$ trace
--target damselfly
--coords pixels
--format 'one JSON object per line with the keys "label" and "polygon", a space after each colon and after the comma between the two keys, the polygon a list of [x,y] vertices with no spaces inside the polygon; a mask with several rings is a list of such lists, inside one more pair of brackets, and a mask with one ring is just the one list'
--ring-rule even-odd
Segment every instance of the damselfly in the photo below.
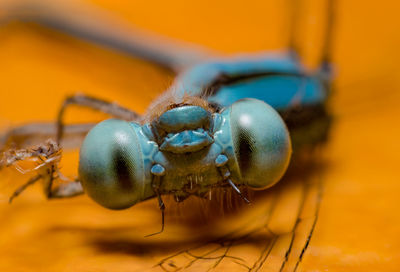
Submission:
{"label": "damselfly", "polygon": [[[242,186],[259,189],[271,186],[283,175],[289,160],[291,147],[286,129],[280,117],[265,102],[278,110],[289,128],[295,149],[316,145],[325,140],[329,124],[329,119],[325,106],[331,80],[330,57],[330,41],[331,23],[328,24],[328,31],[320,65],[317,71],[309,71],[302,67],[292,39],[287,55],[273,53],[230,57],[218,57],[205,51],[198,52],[184,47],[175,48],[175,44],[153,45],[155,40],[134,32],[116,33],[107,29],[107,24],[100,25],[79,17],[72,19],[55,11],[44,8],[41,13],[11,13],[12,18],[33,20],[78,36],[124,50],[164,66],[179,73],[176,81],[162,97],[151,105],[147,114],[143,117],[130,110],[96,98],[80,95],[67,98],[60,111],[57,124],[56,141],[31,149],[9,150],[3,158],[3,164],[12,165],[19,160],[31,158],[39,162],[37,168],[38,174],[16,192],[13,196],[17,195],[28,186],[43,178],[48,197],[68,197],[83,193],[81,183],[90,196],[105,207],[117,209],[124,208],[152,197],[157,197],[163,214],[165,206],[162,200],[163,194],[173,194],[177,201],[182,201],[189,196],[209,197],[214,187],[230,187],[246,201],[248,201],[241,191]],[[72,104],[89,107],[109,113],[122,120],[108,120],[98,125],[89,133],[81,149],[80,170],[80,179],[53,189],[53,180],[62,176],[57,167],[60,156],[59,144],[74,128],[85,134],[87,126],[73,127],[64,125],[63,117],[66,108]],[[25,141],[26,136],[47,128],[34,126],[18,128],[8,133],[4,139],[5,143]]]}

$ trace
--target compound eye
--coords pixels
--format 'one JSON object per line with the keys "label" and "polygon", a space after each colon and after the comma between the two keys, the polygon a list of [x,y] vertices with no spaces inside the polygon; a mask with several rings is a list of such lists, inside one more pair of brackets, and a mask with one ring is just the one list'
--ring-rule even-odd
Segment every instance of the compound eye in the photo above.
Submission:
{"label": "compound eye", "polygon": [[234,103],[230,108],[230,120],[232,137],[235,155],[238,163],[242,182],[254,189],[263,189],[271,186],[277,182],[283,175],[287,168],[291,154],[291,143],[288,131],[284,122],[277,112],[271,107],[262,101],[255,99],[243,99]]}
{"label": "compound eye", "polygon": [[89,132],[84,141],[80,150],[79,173],[80,180],[85,191],[90,197],[104,207],[112,209],[120,209],[127,208],[151,196],[152,192],[149,180],[145,174],[147,165],[144,163],[142,151],[137,131],[140,127],[137,125],[123,121],[111,119],[102,122],[97,125]]}

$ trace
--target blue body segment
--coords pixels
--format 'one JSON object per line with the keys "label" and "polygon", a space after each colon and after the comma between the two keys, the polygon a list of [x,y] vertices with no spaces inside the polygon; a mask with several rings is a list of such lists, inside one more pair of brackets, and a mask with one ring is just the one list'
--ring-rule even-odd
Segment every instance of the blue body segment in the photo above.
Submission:
{"label": "blue body segment", "polygon": [[326,100],[326,94],[321,84],[317,79],[309,77],[306,78],[297,76],[270,75],[243,81],[241,82],[222,87],[215,95],[210,96],[208,100],[224,107],[232,104],[237,100],[250,97],[264,101],[274,108],[279,111],[284,111],[295,105],[303,105],[318,104]]}
{"label": "blue body segment", "polygon": [[299,64],[287,55],[279,54],[259,54],[253,55],[241,56],[234,58],[215,60],[198,64],[189,69],[179,76],[177,82],[179,84],[178,88],[182,88],[182,91],[186,91],[190,95],[198,95],[200,90],[212,84],[216,79],[222,75],[233,77],[251,76],[255,74],[272,73],[301,73],[302,69]]}
{"label": "blue body segment", "polygon": [[227,156],[226,158],[226,155],[220,155],[222,154],[218,155],[216,159],[215,158],[215,163],[217,167],[224,166],[228,161],[229,160]]}
{"label": "blue body segment", "polygon": [[259,55],[256,57],[244,57],[233,59],[216,61],[200,64],[190,69],[179,77],[174,87],[178,96],[184,96],[185,94],[197,96],[206,95],[208,101],[219,104],[223,107],[229,106],[238,100],[245,98],[255,98],[266,102],[277,110],[282,111],[286,110],[294,105],[310,105],[324,103],[327,97],[327,92],[320,77],[307,75],[304,68],[297,62],[288,56],[264,55]]}

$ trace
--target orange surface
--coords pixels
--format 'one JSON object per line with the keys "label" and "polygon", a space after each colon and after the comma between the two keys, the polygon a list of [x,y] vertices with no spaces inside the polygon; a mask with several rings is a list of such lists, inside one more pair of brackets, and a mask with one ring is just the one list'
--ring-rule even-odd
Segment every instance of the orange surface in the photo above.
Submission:
{"label": "orange surface", "polygon": [[[400,44],[398,12],[400,5],[397,1],[339,1],[334,58],[337,74],[331,106],[335,119],[329,143],[321,151],[325,166],[322,171],[323,195],[317,224],[310,245],[299,267],[299,271],[397,271],[400,264],[400,217],[398,211],[400,187],[400,176],[397,165],[400,152],[400,130],[398,124],[400,109],[400,73],[397,67],[400,62]],[[161,270],[155,264],[165,257],[185,248],[189,248],[202,237],[193,225],[182,223],[171,215],[167,216],[167,228],[164,234],[149,238],[142,237],[159,229],[159,214],[154,200],[140,204],[128,210],[115,212],[103,209],[84,196],[69,200],[45,201],[38,185],[29,189],[11,205],[6,204],[9,193],[27,178],[5,170],[0,178],[0,271],[134,271]],[[14,23],[0,27],[0,123],[3,127],[39,120],[53,120],[64,97],[77,91],[118,102],[139,112],[143,112],[151,101],[170,84],[173,75],[145,62],[30,25]],[[199,1],[195,4],[184,1],[137,1],[128,5],[126,1],[94,0],[90,3],[107,9],[136,26],[178,39],[192,42],[227,53],[256,51],[282,48],[287,40],[285,6],[283,1],[229,1]],[[248,216],[233,214],[212,227],[209,232],[223,234],[268,206],[275,192],[279,192],[280,206],[270,227],[283,233],[291,219],[290,207],[299,205],[299,182],[292,182],[277,188],[246,211]],[[308,63],[314,63],[321,30],[318,23],[323,18],[318,14],[319,1],[305,1],[301,26],[309,31],[299,34]],[[232,251],[237,256],[252,261],[257,250],[263,247],[260,238],[238,244]],[[65,153],[62,168],[70,176],[76,175],[77,153]],[[279,268],[281,247],[276,247],[263,270],[268,271]],[[70,111],[67,121],[92,119],[97,117],[87,112]],[[241,271],[246,268],[224,260],[215,270],[221,271],[228,267]],[[202,260],[191,270],[202,271],[210,264]],[[294,177],[302,182],[303,174],[295,172]],[[279,243],[284,248],[287,237],[283,235]]]}

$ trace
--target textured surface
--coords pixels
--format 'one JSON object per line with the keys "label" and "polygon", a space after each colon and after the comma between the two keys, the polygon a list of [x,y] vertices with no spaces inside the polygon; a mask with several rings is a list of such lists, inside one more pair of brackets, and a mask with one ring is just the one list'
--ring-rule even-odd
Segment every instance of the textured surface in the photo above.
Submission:
{"label": "textured surface", "polygon": [[[336,87],[331,104],[335,121],[330,141],[318,157],[325,162],[322,175],[323,195],[317,224],[310,244],[298,269],[303,271],[398,271],[400,255],[398,197],[400,189],[398,163],[400,130],[398,126],[400,95],[400,83],[397,65],[400,60],[398,30],[400,26],[397,12],[400,8],[397,1],[340,1],[334,59],[337,69]],[[154,265],[168,255],[193,247],[194,241],[202,243],[207,241],[203,233],[218,237],[243,224],[256,230],[261,224],[249,218],[270,218],[267,230],[255,232],[251,239],[242,240],[229,251],[229,255],[243,258],[248,265],[258,267],[265,257],[264,271],[279,270],[292,235],[271,236],[271,231],[278,233],[290,232],[298,214],[292,212],[305,203],[301,218],[307,219],[297,228],[300,241],[312,224],[317,193],[313,185],[315,177],[306,174],[304,170],[295,172],[295,178],[256,200],[246,213],[228,215],[209,229],[192,225],[199,216],[183,208],[187,221],[184,225],[176,214],[167,215],[167,228],[164,234],[149,238],[142,237],[158,230],[160,218],[155,199],[124,211],[107,211],[85,197],[69,200],[46,202],[38,186],[30,189],[15,201],[11,206],[7,204],[7,195],[27,178],[10,171],[2,171],[0,189],[0,271],[135,271],[152,270]],[[140,112],[172,81],[172,75],[147,63],[26,24],[11,24],[0,28],[0,122],[3,127],[32,121],[53,120],[64,96],[78,91],[116,101]],[[204,1],[189,6],[186,1],[135,2],[126,7],[126,1],[93,0],[94,4],[105,8],[136,25],[165,35],[199,44],[225,52],[248,52],[281,48],[286,41],[284,1],[251,1],[243,8],[243,2],[227,1]],[[302,18],[300,26],[311,31],[300,35],[308,62],[312,65],[320,36],[322,28],[318,23],[323,17],[316,12],[322,7],[319,1],[310,1],[302,12],[315,15]],[[73,176],[77,171],[77,152],[66,153],[62,164],[64,173]],[[68,121],[99,120],[106,117],[88,112],[71,110],[67,117]],[[231,267],[241,271],[247,268],[232,262],[240,259],[226,258],[216,268],[221,269]],[[192,266],[193,270],[204,271],[204,267],[213,266],[209,259],[202,259]],[[175,257],[173,265],[187,264],[191,257],[187,255]],[[288,258],[288,269],[295,265],[300,251]],[[271,243],[275,245],[268,256],[263,255],[257,260],[260,253],[267,252]],[[304,199],[303,188],[311,189]]]}

